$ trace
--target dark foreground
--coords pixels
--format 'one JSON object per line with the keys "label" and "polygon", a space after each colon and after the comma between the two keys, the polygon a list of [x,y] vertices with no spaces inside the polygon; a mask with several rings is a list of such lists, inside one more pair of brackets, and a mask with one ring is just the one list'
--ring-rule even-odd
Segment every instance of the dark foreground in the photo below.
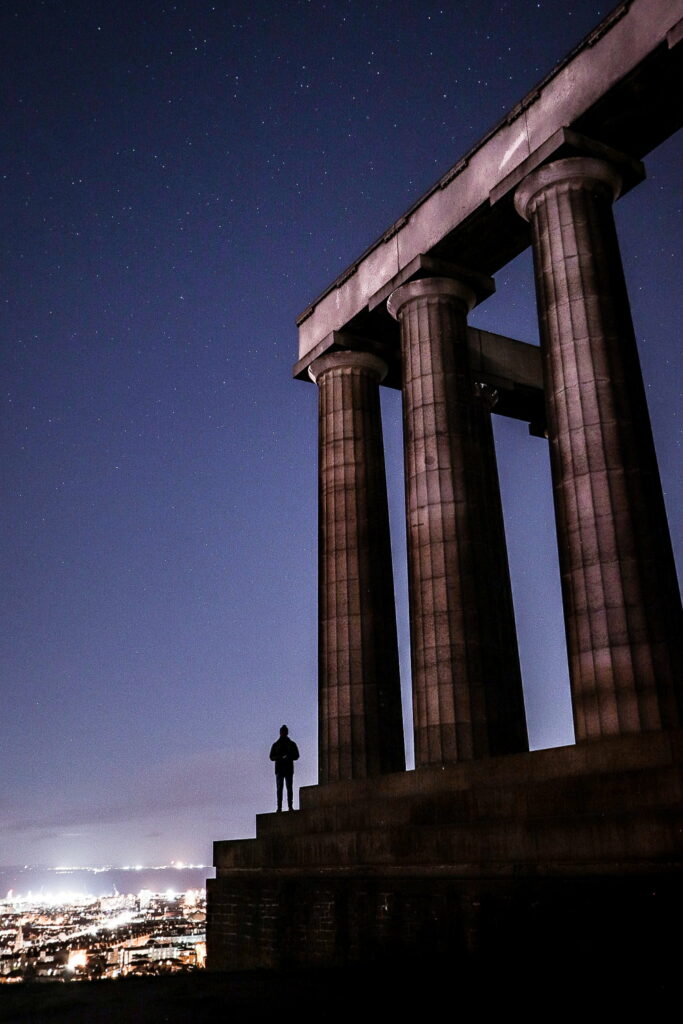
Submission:
{"label": "dark foreground", "polygon": [[289,971],[203,972],[160,978],[133,978],[111,981],[0,986],[0,1022],[65,1023],[71,1024],[185,1022],[193,1024],[229,1020],[233,1022],[272,1021],[283,1016],[300,1024],[310,1021],[355,1023],[359,1017],[379,1022],[444,1018],[444,1014],[465,1023],[480,1021],[482,1014],[520,1009],[528,1020],[561,1020],[569,1010],[646,1008],[650,1017],[672,1000],[678,982],[671,964],[650,965],[645,972],[618,970],[607,954],[603,964],[586,962],[583,958],[558,964],[523,962],[472,967],[451,962],[426,965],[406,964],[358,969],[349,968]]}

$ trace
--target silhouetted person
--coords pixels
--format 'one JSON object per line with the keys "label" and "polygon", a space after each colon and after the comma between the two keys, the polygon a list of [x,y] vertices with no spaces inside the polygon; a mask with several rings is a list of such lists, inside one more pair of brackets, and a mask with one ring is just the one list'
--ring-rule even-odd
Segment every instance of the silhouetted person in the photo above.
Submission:
{"label": "silhouetted person", "polygon": [[293,810],[293,785],[294,761],[298,760],[300,755],[296,743],[289,739],[287,726],[283,725],[280,730],[280,738],[272,745],[270,753],[270,760],[275,762],[275,770],[277,794],[277,811],[281,813],[282,807],[283,785],[286,782],[288,809]]}

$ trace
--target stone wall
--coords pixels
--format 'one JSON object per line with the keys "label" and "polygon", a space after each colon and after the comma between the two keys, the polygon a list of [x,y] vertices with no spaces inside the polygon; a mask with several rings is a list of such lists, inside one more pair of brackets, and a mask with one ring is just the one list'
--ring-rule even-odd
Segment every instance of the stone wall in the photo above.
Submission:
{"label": "stone wall", "polygon": [[626,964],[635,958],[663,965],[675,958],[681,907],[681,879],[654,874],[631,877],[522,878],[488,879],[366,877],[321,879],[272,877],[210,881],[209,968],[230,969],[335,966],[405,960],[428,963],[437,958],[452,959],[453,964],[504,963],[521,956],[539,964],[563,955]]}

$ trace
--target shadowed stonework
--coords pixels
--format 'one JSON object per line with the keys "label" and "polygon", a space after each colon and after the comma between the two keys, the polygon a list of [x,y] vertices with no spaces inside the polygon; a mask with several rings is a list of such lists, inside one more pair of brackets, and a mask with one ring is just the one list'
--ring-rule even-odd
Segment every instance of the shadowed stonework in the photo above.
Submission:
{"label": "shadowed stonework", "polygon": [[[320,391],[319,675],[320,785],[302,790],[299,813],[257,818],[257,839],[215,843],[216,879],[208,883],[208,963],[215,968],[366,963],[386,957],[503,956],[512,942],[537,959],[550,947],[592,957],[598,935],[613,965],[667,957],[681,907],[683,619],[668,528],[612,211],[615,199],[644,180],[640,158],[683,125],[683,108],[669,100],[683,85],[683,0],[632,0],[624,3],[302,315],[296,376],[315,379]],[[577,745],[529,753],[491,419],[493,413],[527,419],[532,434],[549,442]],[[403,389],[411,649],[416,771],[404,770],[395,617],[379,399],[380,384]],[[542,353],[519,342],[470,330],[466,314],[493,291],[492,274],[528,245],[533,247]]]}

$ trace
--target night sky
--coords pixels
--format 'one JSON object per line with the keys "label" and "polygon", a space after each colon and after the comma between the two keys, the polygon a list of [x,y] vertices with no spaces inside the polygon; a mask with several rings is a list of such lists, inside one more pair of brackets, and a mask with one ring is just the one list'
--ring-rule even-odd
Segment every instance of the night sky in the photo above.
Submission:
{"label": "night sky", "polygon": [[[2,164],[3,567],[0,864],[211,863],[211,840],[253,834],[255,812],[274,810],[274,781],[267,753],[283,721],[302,750],[296,782],[316,781],[316,388],[290,379],[297,353],[295,318],[348,264],[460,157],[613,7],[595,0],[421,3],[289,0],[138,2],[19,0],[2,4],[3,159]],[[615,206],[674,544],[683,548],[681,291],[681,136],[647,157],[648,180]],[[536,748],[573,741],[546,444],[528,436],[525,424],[495,418],[530,734]],[[497,294],[471,314],[471,324],[535,342],[538,335],[529,252],[496,275]],[[407,733],[410,711],[399,395],[384,395]]]}

